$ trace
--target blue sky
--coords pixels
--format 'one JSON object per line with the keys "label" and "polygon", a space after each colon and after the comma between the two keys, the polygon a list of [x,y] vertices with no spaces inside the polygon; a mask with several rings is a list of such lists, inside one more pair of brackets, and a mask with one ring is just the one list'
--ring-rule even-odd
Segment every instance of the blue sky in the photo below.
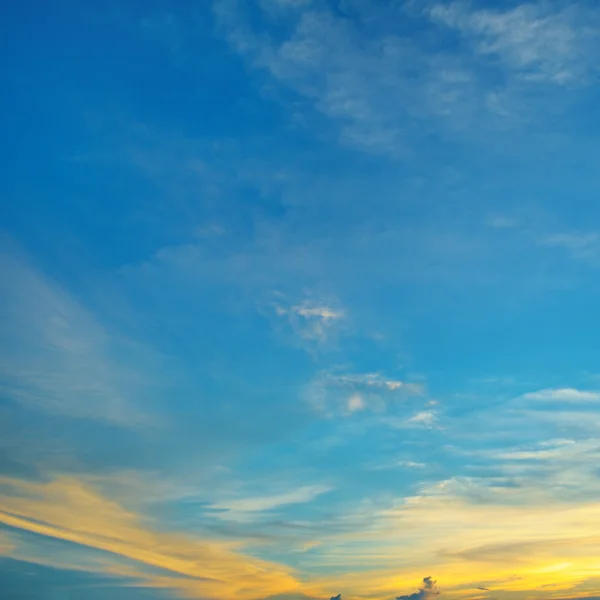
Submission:
{"label": "blue sky", "polygon": [[309,600],[318,598],[432,600],[436,597],[481,600],[599,597],[600,381],[597,308],[600,302],[599,93],[600,10],[594,1],[501,2],[344,0],[218,0],[202,2],[65,2],[4,5],[0,22],[3,63],[0,276],[0,585],[9,598]]}

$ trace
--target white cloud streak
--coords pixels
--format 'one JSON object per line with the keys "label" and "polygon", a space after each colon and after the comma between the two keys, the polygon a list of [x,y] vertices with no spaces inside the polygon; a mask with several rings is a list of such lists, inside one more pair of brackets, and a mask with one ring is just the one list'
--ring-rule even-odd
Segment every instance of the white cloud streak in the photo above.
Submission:
{"label": "white cloud streak", "polygon": [[340,415],[350,416],[368,411],[382,414],[391,409],[397,410],[408,397],[422,397],[424,393],[423,386],[418,384],[385,377],[378,373],[351,373],[347,374],[329,373],[323,373],[312,381],[306,392],[306,399],[316,410],[329,416]]}
{"label": "white cloud streak", "polygon": [[455,2],[448,4],[437,4],[431,8],[430,14],[433,20],[444,24],[459,31],[472,41],[475,51],[482,56],[497,56],[507,69],[523,79],[534,81],[543,81],[561,85],[584,82],[596,66],[590,55],[590,46],[598,43],[598,14],[586,11],[583,5],[573,5],[561,6],[551,2],[528,2],[507,10],[479,10],[471,8],[470,3]]}
{"label": "white cloud streak", "polygon": [[573,388],[559,388],[557,389],[545,389],[534,392],[527,393],[520,397],[526,400],[572,403],[600,402],[600,392],[580,390]]}
{"label": "white cloud streak", "polygon": [[212,504],[209,508],[225,512],[217,515],[221,518],[233,520],[246,520],[250,517],[248,513],[259,513],[273,510],[288,505],[305,504],[310,502],[319,496],[331,491],[333,487],[322,485],[314,485],[310,486],[303,486],[296,489],[278,494],[266,496],[250,496],[237,499],[223,500]]}
{"label": "white cloud streak", "polygon": [[[4,392],[11,398],[29,407],[71,417],[95,419],[123,426],[151,424],[152,418],[137,407],[135,401],[143,384],[139,375],[116,357],[114,340],[90,312],[63,288],[28,265],[6,253],[0,256],[0,269],[5,284],[0,295],[0,330],[3,342],[0,352],[0,371],[2,375]],[[131,351],[132,346],[124,342],[122,352]]]}
{"label": "white cloud streak", "polygon": [[280,305],[275,305],[275,311],[278,316],[285,317],[296,334],[299,338],[309,343],[325,344],[337,331],[340,322],[344,320],[346,316],[344,311],[340,309],[336,309],[324,303],[309,301],[298,304],[292,305],[288,307]]}
{"label": "white cloud streak", "polygon": [[[531,109],[531,91],[541,84],[552,84],[558,87],[588,84],[597,68],[594,58],[599,48],[600,19],[597,11],[589,10],[583,4],[559,6],[551,2],[531,2],[506,10],[478,9],[465,2],[426,4],[417,9],[409,3],[404,8],[357,2],[346,3],[341,13],[328,10],[325,6],[308,4],[287,12],[278,35],[269,33],[246,15],[242,3],[235,0],[217,0],[214,5],[217,21],[224,36],[252,67],[267,72],[273,80],[294,91],[320,113],[338,123],[340,142],[366,151],[398,158],[406,155],[423,131],[430,128],[447,133],[463,135],[477,127],[491,130],[537,116]],[[446,43],[449,30],[464,40],[453,49]],[[278,23],[276,11],[270,11],[268,20],[271,25]],[[422,36],[423,18],[429,20],[429,33]],[[419,19],[414,33],[406,35],[415,17]]]}

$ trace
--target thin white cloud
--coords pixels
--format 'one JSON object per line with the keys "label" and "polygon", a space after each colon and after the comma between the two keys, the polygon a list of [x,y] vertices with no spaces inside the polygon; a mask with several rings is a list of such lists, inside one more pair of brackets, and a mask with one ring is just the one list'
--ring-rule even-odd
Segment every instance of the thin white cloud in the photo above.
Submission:
{"label": "thin white cloud", "polygon": [[434,426],[438,422],[438,417],[435,412],[430,410],[425,410],[417,413],[405,421],[405,426],[412,427],[425,427],[429,428]]}
{"label": "thin white cloud", "polygon": [[323,494],[330,492],[333,488],[329,486],[321,485],[314,485],[310,486],[305,486],[289,491],[278,494],[263,496],[252,496],[220,501],[212,504],[209,508],[225,512],[219,515],[221,518],[238,520],[242,517],[247,517],[246,513],[256,513],[270,511],[286,505],[303,504],[308,503]]}
{"label": "thin white cloud", "polygon": [[590,402],[596,402],[600,401],[600,392],[594,391],[579,390],[574,388],[559,388],[557,389],[545,389],[534,392],[526,393],[520,397],[526,400],[549,401],[569,403]]}
{"label": "thin white cloud", "polygon": [[422,469],[427,467],[426,463],[416,461],[408,460],[398,460],[382,464],[377,464],[369,467],[370,470],[378,471],[383,470],[391,470],[400,468],[403,469]]}
{"label": "thin white cloud", "polygon": [[[328,9],[326,4],[308,4],[286,14],[286,27],[277,35],[271,35],[258,19],[249,17],[242,3],[235,0],[215,0],[215,14],[223,35],[251,66],[269,73],[274,80],[297,93],[306,102],[294,104],[294,110],[303,110],[307,104],[337,123],[340,141],[369,153],[385,154],[392,157],[404,157],[426,127],[461,135],[483,128],[493,130],[539,117],[532,108],[529,90],[549,82],[559,87],[590,82],[597,67],[595,58],[599,48],[600,19],[597,12],[580,5],[557,6],[551,2],[529,3],[507,10],[479,10],[464,2],[444,4],[407,4],[403,7],[387,3],[352,3],[346,14]],[[470,42],[474,52],[460,43],[452,50],[445,41],[448,28]],[[410,37],[405,33],[415,16],[420,20]],[[430,19],[430,30],[423,36],[423,15]],[[494,73],[493,77],[481,77],[481,71],[487,69]],[[277,18],[269,11],[269,21]],[[498,69],[505,77],[498,78]]]}
{"label": "thin white cloud", "polygon": [[[359,148],[369,153],[381,153],[396,157],[406,155],[408,138],[420,119],[442,118],[452,119],[453,127],[460,121],[465,108],[471,107],[476,96],[474,77],[453,57],[447,54],[423,52],[412,39],[388,31],[382,36],[367,37],[352,21],[322,5],[317,8],[309,6],[293,15],[289,35],[280,39],[265,34],[260,27],[253,27],[241,4],[233,0],[216,0],[215,13],[223,34],[237,51],[245,57],[253,67],[267,71],[275,80],[292,89],[305,99],[320,113],[339,122],[339,138],[342,143]],[[374,5],[362,19],[386,29],[392,17],[401,25],[408,15],[390,9],[390,14],[381,14]]]}
{"label": "thin white cloud", "polygon": [[361,387],[393,391],[404,391],[415,394],[422,394],[422,386],[411,382],[405,382],[400,380],[387,378],[378,373],[367,373],[365,374],[353,374],[331,375],[330,377],[333,382],[342,386],[355,387],[359,388]]}
{"label": "thin white cloud", "polygon": [[567,251],[573,258],[583,260],[590,260],[597,259],[600,255],[600,236],[595,232],[561,232],[559,233],[545,234],[537,236],[536,240],[538,245],[553,248],[558,248]]}
{"label": "thin white cloud", "polygon": [[480,10],[474,9],[467,2],[455,2],[448,4],[435,4],[430,11],[431,19],[458,30],[472,40],[475,49],[480,55],[495,56],[508,68],[524,79],[550,82],[561,85],[585,81],[596,65],[590,54],[590,44],[598,44],[598,16],[574,5],[558,6],[550,2],[528,2],[507,10],[487,9]]}
{"label": "thin white cloud", "polygon": [[319,375],[311,382],[306,391],[306,399],[314,409],[331,417],[337,415],[344,415],[348,416],[368,411],[372,413],[384,413],[388,410],[397,410],[408,397],[424,396],[424,389],[422,385],[386,377],[378,373],[331,373],[326,372]]}
{"label": "thin white cloud", "polygon": [[[326,322],[332,320],[343,318],[343,312],[335,310],[327,306],[322,306],[300,305],[290,307],[287,311],[288,314],[293,313],[308,319],[315,318]],[[285,309],[279,309],[285,311]]]}
{"label": "thin white cloud", "polygon": [[573,440],[563,439],[557,439],[542,442],[532,447],[526,449],[522,448],[509,450],[495,454],[493,457],[499,460],[520,461],[527,461],[532,460],[541,461],[554,460],[552,461],[562,460],[581,453],[583,449],[597,448],[598,444],[596,441],[591,447],[587,442],[577,442]]}
{"label": "thin white cloud", "polygon": [[[600,258],[600,235],[595,231],[551,231],[549,227],[541,227],[533,224],[527,225],[523,222],[511,217],[498,215],[487,219],[486,224],[492,228],[508,230],[522,236],[532,244],[541,248],[554,248],[565,251],[574,259],[591,261]],[[536,215],[538,221],[540,215]]]}
{"label": "thin white cloud", "polygon": [[[0,352],[0,370],[3,380],[3,391],[9,397],[30,407],[73,417],[98,419],[119,425],[136,425],[152,423],[151,417],[136,405],[143,383],[135,371],[128,368],[127,362],[116,358],[114,341],[91,313],[63,288],[23,262],[6,253],[0,256],[0,268],[4,281],[0,295],[0,330],[3,342]],[[123,356],[135,346],[121,341]]]}

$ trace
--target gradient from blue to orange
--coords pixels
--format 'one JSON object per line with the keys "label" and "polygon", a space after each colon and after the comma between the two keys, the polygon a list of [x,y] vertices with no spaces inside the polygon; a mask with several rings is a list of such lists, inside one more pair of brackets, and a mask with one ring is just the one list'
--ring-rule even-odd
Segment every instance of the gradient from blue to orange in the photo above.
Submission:
{"label": "gradient from blue to orange", "polygon": [[0,273],[0,584],[3,598],[262,600],[314,598],[432,600],[435,596],[475,600],[572,598],[600,596],[600,320],[600,85],[600,9],[595,1],[316,0],[92,1],[5,3],[1,10],[0,41],[3,59]]}

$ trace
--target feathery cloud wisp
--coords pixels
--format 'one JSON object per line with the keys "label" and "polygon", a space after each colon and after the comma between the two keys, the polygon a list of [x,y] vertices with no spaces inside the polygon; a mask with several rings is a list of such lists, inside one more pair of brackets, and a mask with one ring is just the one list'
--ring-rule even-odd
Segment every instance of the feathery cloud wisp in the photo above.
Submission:
{"label": "feathery cloud wisp", "polygon": [[524,394],[520,397],[526,400],[549,401],[570,403],[587,402],[596,402],[600,401],[600,392],[594,391],[579,390],[574,388],[564,388],[550,389],[550,388]]}
{"label": "feathery cloud wisp", "polygon": [[77,418],[95,419],[116,425],[129,426],[156,424],[150,413],[141,409],[139,399],[143,395],[148,399],[150,388],[148,375],[140,376],[134,361],[138,356],[136,345],[127,340],[111,336],[90,311],[66,290],[22,261],[8,254],[1,254],[0,266],[5,282],[0,293],[0,331],[3,341],[0,351],[0,372],[4,380],[3,387],[9,397],[29,407]]}

